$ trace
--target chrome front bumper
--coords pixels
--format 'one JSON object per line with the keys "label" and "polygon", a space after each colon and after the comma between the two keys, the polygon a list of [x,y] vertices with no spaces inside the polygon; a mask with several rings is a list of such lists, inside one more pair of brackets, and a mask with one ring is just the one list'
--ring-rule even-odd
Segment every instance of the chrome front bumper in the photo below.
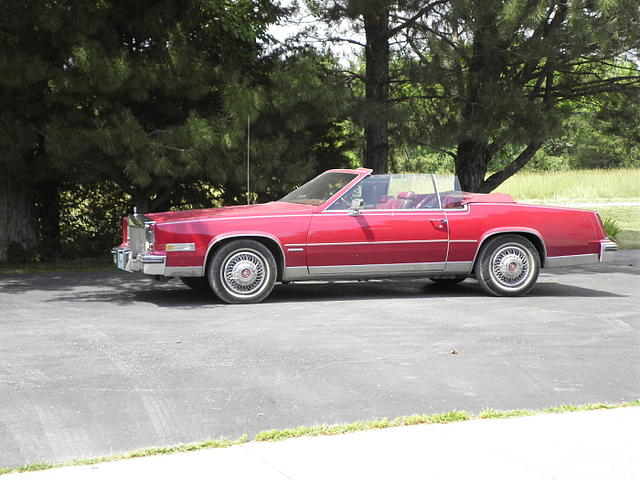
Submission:
{"label": "chrome front bumper", "polygon": [[120,269],[129,272],[139,272],[150,275],[164,275],[166,267],[166,256],[162,255],[138,254],[133,255],[132,249],[115,247],[111,251],[113,256],[114,264]]}
{"label": "chrome front bumper", "polygon": [[609,241],[605,241],[601,243],[600,254],[599,258],[600,262],[608,262],[614,260],[618,247],[616,243]]}

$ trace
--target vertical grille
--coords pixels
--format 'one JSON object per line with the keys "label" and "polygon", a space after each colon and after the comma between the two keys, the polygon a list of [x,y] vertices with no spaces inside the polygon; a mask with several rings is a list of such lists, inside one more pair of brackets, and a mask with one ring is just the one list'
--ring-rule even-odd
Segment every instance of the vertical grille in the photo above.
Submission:
{"label": "vertical grille", "polygon": [[129,241],[131,249],[133,254],[144,253],[146,249],[145,246],[145,231],[144,227],[136,227],[129,224]]}

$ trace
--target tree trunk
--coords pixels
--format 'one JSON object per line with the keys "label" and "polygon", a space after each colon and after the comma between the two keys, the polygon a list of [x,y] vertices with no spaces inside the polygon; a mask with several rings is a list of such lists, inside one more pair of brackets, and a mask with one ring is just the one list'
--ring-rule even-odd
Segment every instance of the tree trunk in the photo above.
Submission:
{"label": "tree trunk", "polygon": [[464,191],[483,193],[489,193],[485,190],[484,179],[492,154],[489,149],[490,133],[496,126],[489,106],[501,95],[500,74],[504,61],[496,43],[499,36],[496,24],[497,13],[495,4],[490,2],[484,3],[480,2],[477,6],[477,26],[473,33],[472,54],[469,63],[469,68],[465,83],[465,97],[460,113],[461,120],[457,153],[455,163],[457,175]]}
{"label": "tree trunk", "polygon": [[459,143],[455,163],[456,174],[460,182],[463,191],[472,192],[485,193],[482,189],[489,159],[487,151],[487,143],[467,139]]}
{"label": "tree trunk", "polygon": [[364,166],[373,169],[375,173],[384,173],[388,172],[389,152],[387,111],[389,96],[389,11],[385,8],[381,8],[378,12],[365,12],[363,16],[366,36],[366,46],[365,50],[366,64],[365,86],[368,109],[368,118],[365,124],[365,132],[366,140]]}
{"label": "tree trunk", "polygon": [[533,141],[514,159],[502,169],[485,179],[488,165],[492,157],[489,146],[480,142],[466,141],[459,145],[455,163],[457,175],[463,191],[482,193],[489,193],[495,189],[502,183],[521,169],[533,158],[542,145],[542,141]]}
{"label": "tree trunk", "polygon": [[60,212],[59,187],[56,181],[51,181],[37,185],[35,195],[38,215],[40,224],[41,244],[42,250],[45,256],[50,257],[54,257],[59,255],[61,246],[60,237]]}
{"label": "tree trunk", "polygon": [[[37,226],[37,220],[34,207],[34,196],[32,186],[24,182],[14,181],[6,175],[1,175],[0,180],[0,261],[24,260],[24,254],[34,250],[38,245]],[[21,252],[23,258],[8,257],[8,253],[15,253],[15,249]]]}
{"label": "tree trunk", "polygon": [[483,182],[482,191],[489,192],[497,188],[500,184],[523,168],[535,155],[542,145],[542,141],[533,141],[510,163],[501,170],[492,175]]}

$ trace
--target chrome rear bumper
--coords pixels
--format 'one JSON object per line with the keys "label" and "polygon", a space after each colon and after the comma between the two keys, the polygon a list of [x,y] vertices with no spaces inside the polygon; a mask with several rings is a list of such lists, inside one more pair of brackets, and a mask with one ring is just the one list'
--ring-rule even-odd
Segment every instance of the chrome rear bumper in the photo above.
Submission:
{"label": "chrome rear bumper", "polygon": [[111,250],[113,257],[114,263],[119,269],[130,272],[139,272],[150,275],[164,275],[166,266],[166,256],[162,255],[138,254],[133,254],[131,249],[115,247]]}
{"label": "chrome rear bumper", "polygon": [[609,262],[614,259],[618,248],[617,244],[608,240],[604,240],[600,242],[600,250],[599,254],[594,253],[588,254],[570,255],[566,256],[548,257],[545,261],[545,268],[565,267],[594,264],[602,262]]}
{"label": "chrome rear bumper", "polygon": [[600,262],[608,262],[614,260],[618,247],[615,242],[607,241],[601,242],[600,254],[599,258]]}

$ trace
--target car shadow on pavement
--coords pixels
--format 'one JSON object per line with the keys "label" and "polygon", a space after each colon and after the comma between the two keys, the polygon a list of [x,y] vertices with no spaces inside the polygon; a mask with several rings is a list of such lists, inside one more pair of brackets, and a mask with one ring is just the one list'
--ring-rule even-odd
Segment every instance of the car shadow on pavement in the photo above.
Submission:
{"label": "car shadow on pavement", "polygon": [[624,295],[602,290],[591,289],[572,285],[553,282],[542,282],[544,283],[539,283],[526,295],[530,297],[611,297],[626,298],[630,296]]}
{"label": "car shadow on pavement", "polygon": [[[159,307],[185,309],[212,308],[225,306],[212,292],[193,290],[183,285],[177,279],[166,282],[156,282],[149,279],[124,277],[118,274],[60,274],[15,276],[0,278],[0,294],[19,294],[38,291],[47,293],[37,298],[43,302],[90,302],[126,305],[138,302],[150,303]],[[351,282],[315,282],[278,285],[264,303],[347,301],[362,300],[434,298],[490,298],[474,279],[469,279],[458,285],[444,287],[424,279],[411,281],[395,281],[391,280]],[[527,296],[540,297],[626,297],[619,294],[567,284],[543,281],[537,284]]]}
{"label": "car shadow on pavement", "polygon": [[[277,286],[272,293],[263,303],[273,303],[299,301],[312,302],[396,298],[495,298],[488,295],[480,286],[477,281],[469,279],[460,284],[452,286],[443,286],[427,281],[401,282],[386,281],[376,282],[329,282],[321,284],[298,284]],[[550,282],[537,284],[527,296],[542,297],[626,297],[612,292]]]}

